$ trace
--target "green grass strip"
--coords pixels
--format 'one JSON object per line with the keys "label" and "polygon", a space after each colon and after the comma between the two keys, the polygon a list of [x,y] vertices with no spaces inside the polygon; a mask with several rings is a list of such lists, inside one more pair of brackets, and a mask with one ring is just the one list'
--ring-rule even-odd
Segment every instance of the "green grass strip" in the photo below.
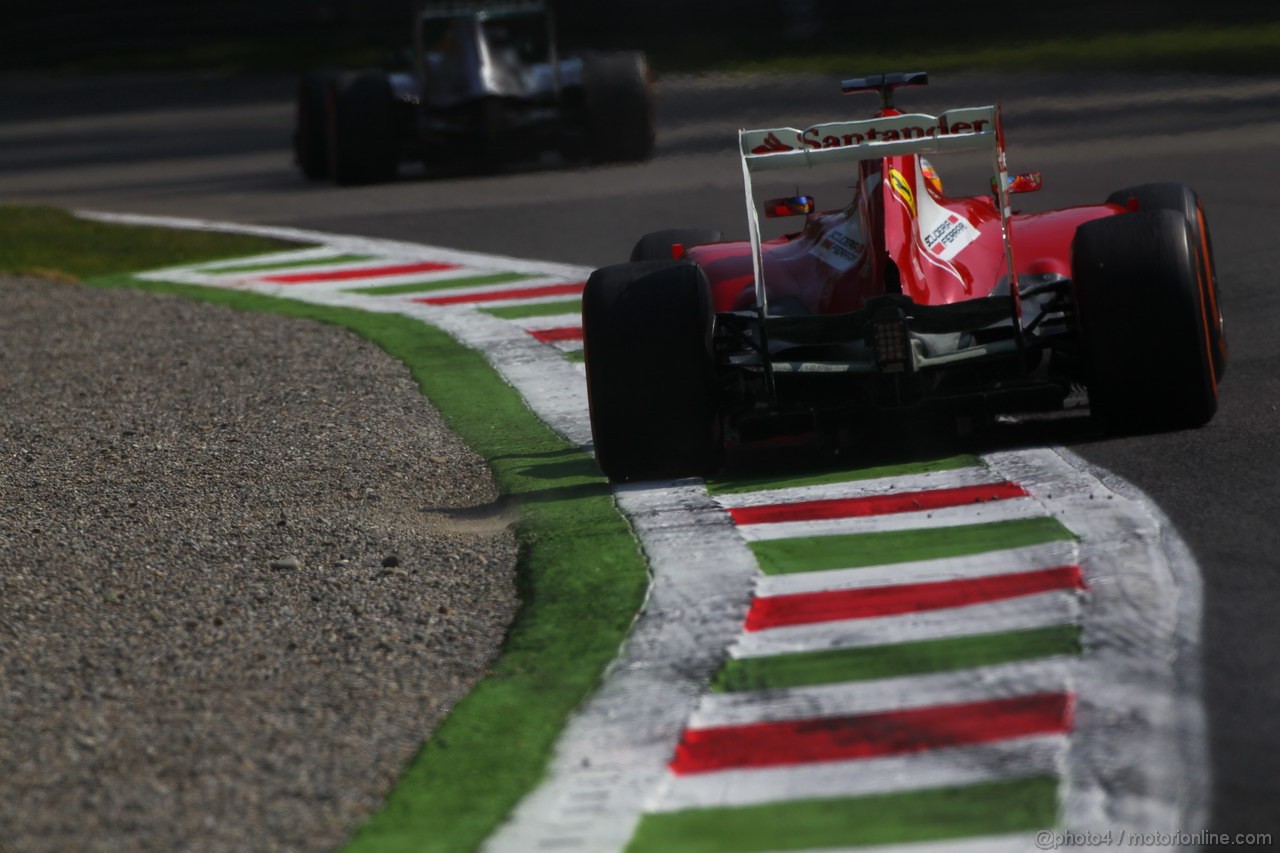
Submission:
{"label": "green grass strip", "polygon": [[464,347],[439,330],[406,317],[322,306],[234,291],[147,282],[119,275],[93,284],[172,293],[247,310],[272,312],[346,326],[404,362],[423,391],[440,410],[451,428],[488,460],[501,490],[515,499],[521,510],[517,583],[522,607],[487,678],[463,699],[408,766],[383,808],[359,829],[347,848],[352,851],[461,851],[474,850],[542,776],[554,741],[568,717],[597,683],[628,631],[648,585],[644,561],[593,460],[551,431],[526,408],[516,391],[491,370],[482,355]]}
{"label": "green grass strip", "polygon": [[853,798],[814,799],[734,808],[711,808],[644,815],[627,849],[628,853],[754,853],[934,841],[1031,831],[1054,826],[1058,820],[1057,779],[1048,776]]}
{"label": "green grass strip", "polygon": [[567,360],[574,362],[581,363],[585,362],[585,350],[575,350],[562,353]]}
{"label": "green grass strip", "polygon": [[778,489],[904,476],[979,466],[983,464],[976,456],[966,454],[930,460],[841,471],[824,471],[803,475],[788,475],[769,477],[714,479],[708,480],[707,487],[710,494],[733,494]]}
{"label": "green grass strip", "polygon": [[713,692],[736,692],[778,689],[945,672],[1062,655],[1081,654],[1081,627],[1076,625],[1061,625],[1023,631],[1016,631],[879,646],[798,653],[759,658],[729,659],[711,684]]}
{"label": "green grass strip", "polygon": [[[1084,68],[1094,71],[1198,70],[1219,73],[1262,73],[1280,68],[1280,23],[1270,22],[1231,26],[1198,25],[1138,32],[1109,32],[1098,36],[1072,35],[1062,37],[1005,39],[971,38],[966,45],[960,39],[940,40],[942,47],[912,51],[914,62],[932,72],[994,70],[1078,71]],[[723,69],[761,73],[846,73],[852,58],[848,50],[833,44],[828,48],[818,45],[805,52],[731,60],[719,64]],[[870,69],[900,64],[901,48],[859,53],[854,64]]]}
{"label": "green grass strip", "polygon": [[300,244],[250,236],[144,226],[125,225],[80,219],[63,210],[44,206],[0,205],[0,270],[17,274],[34,274],[79,280],[118,273],[122,270],[135,270],[211,262],[223,259],[303,248]]}
{"label": "green grass strip", "polygon": [[229,266],[215,266],[203,268],[200,272],[217,275],[236,273],[256,272],[332,264],[373,260],[375,256],[364,254],[342,254],[338,255],[271,262],[237,264]]}
{"label": "green grass strip", "polygon": [[581,298],[561,301],[485,308],[481,310],[496,317],[511,320],[563,314],[581,313]]}
{"label": "green grass strip", "polygon": [[398,284],[366,288],[353,288],[346,291],[370,295],[393,295],[426,292],[458,287],[477,286],[515,282],[537,277],[532,275],[517,273],[499,273],[493,274]]}
{"label": "green grass strip", "polygon": [[1077,538],[1055,518],[1043,517],[939,528],[769,540],[749,543],[763,571],[768,574],[783,574],[859,567],[963,556]]}

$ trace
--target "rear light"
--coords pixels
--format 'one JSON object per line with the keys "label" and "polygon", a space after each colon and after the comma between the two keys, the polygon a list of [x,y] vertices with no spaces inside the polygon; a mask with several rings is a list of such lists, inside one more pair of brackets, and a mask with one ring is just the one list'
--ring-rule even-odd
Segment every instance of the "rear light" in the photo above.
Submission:
{"label": "rear light", "polygon": [[897,312],[881,314],[870,323],[870,345],[874,353],[876,366],[880,371],[890,373],[911,371],[914,366],[911,353],[911,342],[905,319]]}

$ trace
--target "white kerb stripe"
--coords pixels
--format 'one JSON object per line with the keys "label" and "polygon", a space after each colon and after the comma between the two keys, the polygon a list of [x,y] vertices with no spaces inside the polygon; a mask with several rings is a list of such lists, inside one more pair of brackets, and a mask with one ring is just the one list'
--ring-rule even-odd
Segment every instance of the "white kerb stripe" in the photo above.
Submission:
{"label": "white kerb stripe", "polygon": [[661,813],[704,808],[744,807],[779,802],[813,799],[832,799],[907,792],[1058,774],[1068,736],[1059,734],[1026,737],[973,746],[941,748],[903,755],[814,763],[785,767],[774,767],[669,775],[648,810]]}
{"label": "white kerb stripe", "polygon": [[955,507],[850,518],[826,519],[815,521],[777,522],[739,525],[739,531],[747,541],[756,541],[897,531],[908,531],[980,524],[1004,521],[1047,517],[1044,505],[1033,498],[1010,499],[973,503]]}
{"label": "white kerb stripe", "polygon": [[1072,688],[1076,659],[1070,656],[1055,657],[922,675],[746,692],[709,693],[704,696],[688,725],[690,730],[892,712],[946,705],[1002,699],[1036,694],[1069,692]]}
{"label": "white kerb stripe", "polygon": [[[366,277],[310,282],[276,282],[267,280],[274,277],[297,274],[308,274],[308,271],[283,270],[260,273],[243,274],[240,279],[251,282],[259,281],[269,285],[283,285],[295,290],[319,293],[369,289],[414,284],[427,284],[454,279],[491,275],[505,271],[479,268],[453,268],[449,269],[389,275],[371,275]],[[561,283],[553,280],[533,281],[522,280],[493,284],[461,284],[455,287],[392,295],[415,299],[470,295]],[[388,266],[416,262],[410,258],[402,261],[391,260]],[[373,267],[372,263],[366,262],[354,268]]]}
{"label": "white kerb stripe", "polygon": [[230,275],[240,275],[244,274],[222,271],[230,268],[254,265],[305,263],[320,265],[334,263],[333,259],[349,252],[336,251],[332,246],[320,246],[312,248],[249,256],[237,259],[206,263],[191,269],[213,276]]}
{"label": "white kerb stripe", "polygon": [[908,492],[927,491],[1003,482],[1004,478],[986,467],[976,465],[949,470],[883,478],[867,479],[747,492],[714,495],[716,502],[726,507],[741,507],[831,499],[879,496]]}
{"label": "white kerb stripe", "polygon": [[856,648],[1034,629],[1079,622],[1081,611],[1080,594],[1068,591],[1055,591],[1004,601],[894,616],[846,620],[745,632],[729,651],[733,658],[765,657],[798,652]]}
{"label": "white kerb stripe", "polygon": [[[485,303],[476,303],[474,307],[480,310],[487,310],[493,308],[517,305],[526,306],[576,301],[580,300],[580,294],[574,294],[570,293],[536,297],[524,297],[517,299],[504,300]],[[581,318],[580,313],[578,313],[579,321]],[[562,283],[572,283],[566,281]]]}
{"label": "white kerb stripe", "polygon": [[581,313],[575,312],[564,314],[523,318],[511,321],[516,325],[529,331],[568,327],[581,327],[582,321]]}

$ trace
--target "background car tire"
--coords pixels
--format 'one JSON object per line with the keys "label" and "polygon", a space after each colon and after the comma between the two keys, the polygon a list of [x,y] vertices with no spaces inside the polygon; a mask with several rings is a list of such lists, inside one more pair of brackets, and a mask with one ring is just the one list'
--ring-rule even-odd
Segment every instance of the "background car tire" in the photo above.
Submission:
{"label": "background car tire", "polygon": [[1191,228],[1197,247],[1197,260],[1211,318],[1216,318],[1211,328],[1215,371],[1219,383],[1226,372],[1228,360],[1228,348],[1220,309],[1219,292],[1210,234],[1202,203],[1197,193],[1185,184],[1173,182],[1140,185],[1116,191],[1107,198],[1107,202],[1127,207],[1136,204],[1137,210],[1171,210],[1181,213]]}
{"label": "background car tire", "polygon": [[696,264],[668,260],[615,265],[595,271],[587,282],[583,299],[584,344],[591,419],[597,460],[604,473],[613,481],[661,479],[703,475],[718,468],[722,454],[715,391],[715,368],[712,350],[713,309],[708,279]]}
{"label": "background car tire", "polygon": [[1217,381],[1211,352],[1210,309],[1200,282],[1195,236],[1182,213],[1169,210],[1150,210],[1097,219],[1078,227],[1072,246],[1073,283],[1079,332],[1092,414],[1110,432],[1126,433],[1180,429],[1204,425],[1217,410]]}
{"label": "background car tire", "polygon": [[326,116],[326,90],[337,78],[339,72],[329,69],[308,70],[300,79],[297,88],[295,130],[293,142],[295,161],[305,177],[312,180],[323,179],[329,177],[330,161],[328,150],[328,132]]}
{"label": "background car tire", "polygon": [[672,260],[671,246],[678,243],[686,248],[711,243],[719,242],[723,239],[721,231],[710,229],[688,228],[674,228],[649,233],[643,236],[635,245],[630,256],[631,262],[655,260]]}
{"label": "background car tire", "polygon": [[383,71],[372,70],[338,75],[327,90],[328,142],[331,175],[338,184],[348,185],[387,181],[395,177],[398,165],[398,142],[396,138],[393,95],[389,79]]}
{"label": "background car tire", "polygon": [[655,100],[650,70],[645,55],[639,52],[587,54],[583,58],[583,100],[587,157],[598,163],[645,160],[652,156],[655,143]]}

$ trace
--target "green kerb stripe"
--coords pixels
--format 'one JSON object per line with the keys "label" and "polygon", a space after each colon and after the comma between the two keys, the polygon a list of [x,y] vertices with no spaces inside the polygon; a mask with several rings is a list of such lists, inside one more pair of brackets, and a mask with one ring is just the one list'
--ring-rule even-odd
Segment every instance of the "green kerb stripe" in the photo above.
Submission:
{"label": "green kerb stripe", "polygon": [[585,361],[585,350],[575,350],[562,353],[567,360],[580,363]]}
{"label": "green kerb stripe", "polygon": [[464,277],[372,287],[350,288],[347,292],[369,295],[393,295],[433,291],[458,287],[478,286],[509,283],[537,277],[531,275],[516,273],[498,273],[486,275]]}
{"label": "green kerb stripe", "polygon": [[220,275],[224,274],[268,271],[301,267],[365,261],[372,259],[376,256],[357,254],[341,254],[341,255],[318,257],[285,261],[239,264],[231,266],[204,267],[201,272]]}
{"label": "green kerb stripe", "polygon": [[731,659],[721,669],[711,687],[714,692],[736,692],[786,688],[935,673],[1062,655],[1078,655],[1081,651],[1081,628],[1076,625],[1062,625],[1037,629],[860,648],[797,653],[762,658]]}
{"label": "green kerb stripe", "polygon": [[749,543],[763,571],[769,575],[850,568],[962,556],[1015,548],[1076,538],[1069,530],[1053,518],[1045,517],[952,527],[771,540]]}
{"label": "green kerb stripe", "polygon": [[872,467],[839,472],[825,472],[808,475],[720,480],[712,479],[707,482],[708,491],[713,494],[729,494],[827,484],[928,473],[983,465],[977,457],[970,455],[958,455],[940,459],[895,465]]}
{"label": "green kerb stripe", "polygon": [[1043,776],[972,785],[852,798],[805,800],[736,808],[713,808],[644,815],[627,849],[628,853],[752,853],[933,841],[1025,832],[1054,826],[1058,819],[1057,779]]}
{"label": "green kerb stripe", "polygon": [[581,313],[581,299],[576,299],[551,302],[495,307],[480,310],[499,318],[511,320],[563,314]]}

